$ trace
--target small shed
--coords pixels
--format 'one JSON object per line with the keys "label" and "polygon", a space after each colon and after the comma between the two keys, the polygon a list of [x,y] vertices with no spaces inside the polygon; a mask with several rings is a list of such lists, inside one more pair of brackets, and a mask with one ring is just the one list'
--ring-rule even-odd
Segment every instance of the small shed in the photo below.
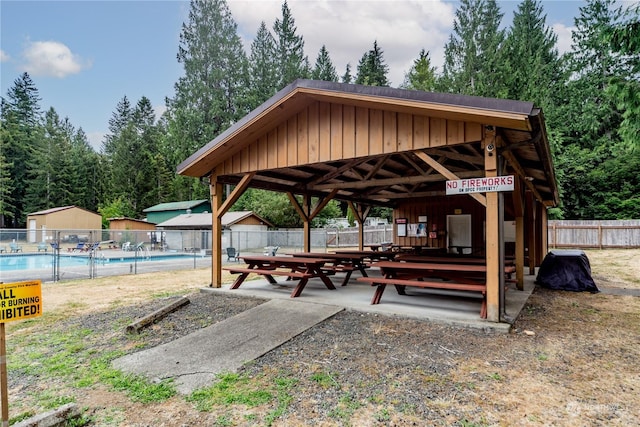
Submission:
{"label": "small shed", "polygon": [[145,209],[143,211],[147,216],[146,220],[150,223],[159,224],[170,219],[182,214],[193,213],[202,213],[211,212],[211,201],[204,199],[200,200],[196,200],[175,202],[162,203]]}
{"label": "small shed", "polygon": [[[63,241],[92,240],[100,239],[100,231],[102,228],[102,218],[100,214],[72,205],[71,206],[57,207],[28,214],[27,218],[28,234],[28,240],[30,243],[41,242],[46,242],[54,240],[56,231],[61,231],[60,237]],[[91,235],[95,235],[92,239]]]}
{"label": "small shed", "polygon": [[119,217],[117,218],[109,218],[109,227],[110,231],[109,235],[109,239],[114,241],[121,245],[127,242],[154,242],[153,234],[156,230],[156,224],[145,220],[123,217]]}
{"label": "small shed", "polygon": [[[171,247],[210,249],[212,244],[212,236],[211,232],[213,215],[209,213],[181,214],[156,226],[162,231],[167,244]],[[238,211],[234,212],[227,212],[221,218],[223,230],[222,243],[223,247],[239,246],[238,242],[242,241],[242,248],[253,248],[264,247],[268,241],[266,232],[273,224],[251,211]]]}

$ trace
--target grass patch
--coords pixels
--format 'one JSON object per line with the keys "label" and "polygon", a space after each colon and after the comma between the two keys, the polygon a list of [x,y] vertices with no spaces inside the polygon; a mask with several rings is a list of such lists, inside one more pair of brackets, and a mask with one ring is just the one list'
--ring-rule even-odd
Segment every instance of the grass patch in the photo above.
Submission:
{"label": "grass patch", "polygon": [[260,383],[247,376],[234,373],[227,373],[218,375],[218,382],[212,386],[193,392],[186,400],[193,403],[199,411],[211,411],[213,407],[219,405],[242,404],[249,407],[253,407],[268,403],[274,398],[273,392],[269,389],[263,388]]}

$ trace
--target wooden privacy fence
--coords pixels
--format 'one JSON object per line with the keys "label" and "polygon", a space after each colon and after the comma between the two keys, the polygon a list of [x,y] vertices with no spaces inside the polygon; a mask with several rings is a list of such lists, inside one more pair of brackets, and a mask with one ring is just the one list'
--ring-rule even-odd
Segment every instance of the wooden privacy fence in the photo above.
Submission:
{"label": "wooden privacy fence", "polygon": [[596,248],[600,249],[613,248],[640,248],[640,220],[550,220],[548,223],[548,240],[550,248]]}

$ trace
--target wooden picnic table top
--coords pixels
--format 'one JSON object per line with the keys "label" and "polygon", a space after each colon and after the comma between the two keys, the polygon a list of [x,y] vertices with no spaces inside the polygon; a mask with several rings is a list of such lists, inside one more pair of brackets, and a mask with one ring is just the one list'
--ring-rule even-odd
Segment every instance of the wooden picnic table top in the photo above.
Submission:
{"label": "wooden picnic table top", "polygon": [[309,252],[296,252],[287,254],[294,257],[317,258],[322,258],[332,260],[347,260],[354,261],[352,260],[361,261],[367,256],[362,254],[348,253],[331,253]]}
{"label": "wooden picnic table top", "polygon": [[276,256],[254,255],[248,255],[238,257],[242,259],[248,264],[274,265],[276,264],[285,266],[296,265],[300,265],[317,264],[321,265],[327,262],[328,258],[295,256]]}

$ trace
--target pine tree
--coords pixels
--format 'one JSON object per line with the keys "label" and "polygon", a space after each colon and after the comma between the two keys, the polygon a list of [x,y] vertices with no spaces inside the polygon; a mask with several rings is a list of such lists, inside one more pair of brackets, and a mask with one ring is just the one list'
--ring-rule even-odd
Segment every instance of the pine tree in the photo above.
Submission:
{"label": "pine tree", "polygon": [[457,93],[482,96],[499,97],[505,96],[504,82],[503,55],[504,30],[500,30],[500,23],[503,16],[494,0],[461,0],[461,4],[456,13],[453,31],[445,48],[445,61],[443,67],[443,75],[441,81],[441,90]]}
{"label": "pine tree", "polygon": [[254,109],[275,94],[278,89],[278,71],[276,57],[276,51],[275,40],[267,28],[265,22],[262,21],[255,38],[252,43],[249,64],[250,87],[249,91],[250,109]]}
{"label": "pine tree", "polygon": [[436,87],[436,82],[437,78],[436,71],[436,67],[431,65],[431,61],[429,57],[429,53],[422,49],[419,54],[418,58],[414,62],[409,72],[405,75],[405,79],[401,87],[401,88],[425,91],[434,91]]}
{"label": "pine tree", "polygon": [[7,189],[8,194],[3,203],[5,223],[7,227],[14,228],[24,227],[26,223],[26,217],[28,213],[25,206],[25,197],[27,193],[27,185],[30,178],[31,169],[29,164],[31,152],[41,139],[41,113],[39,105],[40,100],[37,88],[27,73],[23,73],[14,83],[7,93],[7,97],[2,99],[0,113],[5,141],[3,153],[9,174],[12,180],[12,187]]}
{"label": "pine tree", "polygon": [[0,228],[8,227],[9,219],[13,217],[13,213],[11,207],[13,204],[13,200],[11,195],[14,190],[13,185],[13,180],[10,174],[10,171],[13,165],[8,162],[5,153],[9,138],[8,131],[4,124],[4,120],[0,120]]}
{"label": "pine tree", "polygon": [[338,82],[338,78],[335,67],[332,62],[330,58],[329,53],[324,44],[320,50],[317,57],[316,61],[315,66],[312,72],[312,79],[319,80],[334,82]]}
{"label": "pine tree", "polygon": [[[546,25],[546,18],[541,3],[537,0],[523,0],[514,13],[513,21],[505,41],[505,67],[509,72],[505,73],[506,93],[507,98],[533,102],[537,106],[542,108],[545,113],[548,127],[555,129],[564,122],[564,117],[557,114],[556,105],[561,104],[564,90],[568,77],[563,70],[563,65],[556,46],[557,37],[551,28]],[[551,145],[555,147],[561,144],[558,133],[554,131],[551,135]]]}
{"label": "pine tree", "polygon": [[[175,96],[167,100],[168,114],[167,136],[163,142],[162,154],[174,167],[229,127],[249,111],[249,101],[246,94],[249,84],[247,59],[234,21],[226,1],[222,0],[191,0],[189,21],[183,24],[178,54],[178,61],[183,64],[185,73],[175,85]],[[177,177],[173,186],[175,198],[190,199],[198,197],[208,197],[208,189],[191,178]]]}
{"label": "pine tree", "polygon": [[353,76],[351,74],[351,67],[350,63],[347,63],[345,71],[341,79],[342,83],[344,83],[351,84],[353,80]]}
{"label": "pine tree", "polygon": [[281,89],[299,78],[308,78],[310,74],[310,69],[308,59],[304,54],[304,42],[303,37],[296,34],[297,29],[295,25],[295,21],[286,1],[282,4],[282,19],[278,18],[274,23],[274,30],[276,41],[276,56],[278,64],[279,76],[279,82],[278,89]]}
{"label": "pine tree", "polygon": [[357,68],[357,75],[355,83],[358,84],[373,86],[389,86],[389,81],[387,77],[389,69],[383,58],[383,52],[379,47],[376,40],[374,43],[373,48],[362,56]]}
{"label": "pine tree", "polygon": [[619,133],[626,146],[636,150],[640,150],[640,3],[628,7],[623,13],[621,22],[617,22],[607,31],[606,36],[614,54],[620,55],[624,65],[623,73],[612,80],[611,85],[608,89],[616,104],[621,110],[623,119],[620,125]]}

